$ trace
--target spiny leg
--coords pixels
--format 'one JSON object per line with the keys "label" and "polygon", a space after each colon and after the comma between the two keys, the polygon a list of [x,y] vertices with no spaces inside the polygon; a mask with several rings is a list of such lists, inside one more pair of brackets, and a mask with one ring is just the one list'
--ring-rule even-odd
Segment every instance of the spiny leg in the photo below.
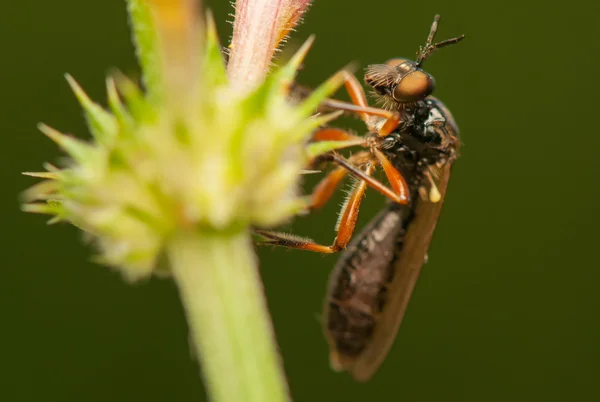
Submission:
{"label": "spiny leg", "polygon": [[349,173],[355,177],[364,181],[375,190],[394,201],[400,204],[407,204],[409,200],[409,189],[405,180],[401,174],[380,151],[375,150],[375,154],[380,153],[378,160],[382,165],[387,176],[394,190],[390,189],[378,180],[367,174],[337,153],[331,153],[330,158],[337,164],[347,169]]}
{"label": "spiny leg", "polygon": [[324,178],[319,182],[313,191],[311,202],[309,209],[317,209],[323,207],[331,197],[335,190],[348,173],[347,169],[343,167],[338,167],[332,171]]}
{"label": "spiny leg", "polygon": [[[265,230],[255,229],[256,233],[266,238],[267,240],[258,244],[263,245],[273,245],[310,251],[328,254],[336,252],[346,248],[356,227],[360,206],[365,192],[367,188],[367,184],[364,180],[360,180],[355,186],[345,204],[338,225],[337,234],[332,245],[327,246],[316,243],[311,240],[301,238],[283,233],[269,231]],[[368,164],[364,173],[367,177],[372,174],[375,168],[375,164]]]}
{"label": "spiny leg", "polygon": [[355,76],[344,70],[344,85],[353,103],[350,103],[332,99],[328,99],[322,102],[322,105],[328,107],[353,113],[359,114],[369,129],[375,131],[376,129],[370,117],[375,116],[385,118],[385,123],[377,131],[380,136],[385,137],[397,128],[401,119],[399,113],[379,108],[371,107],[368,104],[365,92],[360,83]]}
{"label": "spiny leg", "polygon": [[[394,123],[396,128],[400,121],[400,117],[398,113],[389,111],[387,110],[369,106],[360,106],[350,103],[333,99],[327,99],[322,102],[322,105],[330,109],[339,110],[355,114],[380,117],[386,119],[386,125],[389,120],[393,122],[388,124]],[[375,130],[374,126],[369,119],[366,122],[368,128]],[[388,132],[388,134],[393,131],[393,129]]]}
{"label": "spiny leg", "polygon": [[[347,169],[343,167],[338,167],[320,181],[313,191],[311,204],[309,205],[309,209],[315,209],[320,208],[326,204],[339,184],[348,173]],[[358,145],[364,145],[365,138],[353,135],[343,130],[335,128],[324,128],[316,131],[313,135],[313,141],[356,141]],[[350,158],[352,159],[368,157],[368,152],[363,151]],[[325,156],[325,160],[329,159]]]}
{"label": "spiny leg", "polygon": [[366,173],[356,166],[370,159],[369,152],[363,151],[356,154],[347,159],[336,153],[330,153],[323,158],[324,161],[332,161],[340,166],[331,172],[317,184],[312,194],[312,201],[308,209],[315,209],[320,208],[326,204],[339,184],[348,173],[361,180],[364,180],[370,186],[385,196],[398,203],[403,204],[407,204],[410,197],[408,184],[402,175],[390,162],[381,151],[374,150],[375,155],[379,164],[381,164],[388,179],[392,187],[392,191],[382,183]]}
{"label": "spiny leg", "polygon": [[[359,107],[370,108],[367,101],[366,95],[362,86],[355,76],[346,71],[344,73],[345,87],[351,98],[353,103]],[[383,109],[377,109],[380,111],[384,111],[386,115],[381,115],[387,120],[378,131],[379,136],[385,137],[396,129],[400,122],[400,115],[398,112],[394,112]],[[369,113],[364,111],[361,115],[363,120],[370,129],[373,128]]]}
{"label": "spiny leg", "polygon": [[314,209],[322,207],[330,198],[334,191],[345,175],[349,173],[353,176],[364,181],[370,186],[380,193],[392,200],[400,204],[407,204],[410,197],[408,184],[402,175],[380,151],[376,150],[374,152],[386,175],[392,187],[392,190],[370,175],[367,175],[352,162],[358,160],[364,160],[368,158],[368,152],[364,151],[354,155],[348,160],[336,153],[332,153],[325,156],[323,160],[329,160],[339,165],[339,167],[327,175],[316,187],[312,195],[312,202],[309,208]]}
{"label": "spiny leg", "polygon": [[[351,134],[341,129],[324,127],[313,131],[312,140],[313,144],[317,147],[319,147],[319,143],[327,142],[326,146],[329,151],[335,149],[337,150],[350,147],[357,146],[367,147],[365,138]],[[311,159],[308,165],[312,166],[328,159],[327,152],[325,154],[321,154]]]}
{"label": "spiny leg", "polygon": [[[331,171],[328,175],[319,182],[313,191],[312,196],[312,202],[309,208],[312,209],[316,209],[320,208],[326,204],[339,184],[349,172],[345,166],[338,166],[335,170]],[[371,157],[368,151],[362,151],[353,155],[348,159],[348,163],[355,165],[359,165],[371,160]],[[330,155],[327,155],[329,161],[334,161]]]}
{"label": "spiny leg", "polygon": [[314,141],[356,141],[358,146],[364,144],[365,140],[364,138],[359,136],[353,135],[344,130],[335,128],[330,128],[327,127],[316,130],[313,134],[312,139]]}
{"label": "spiny leg", "polygon": [[383,168],[387,178],[393,189],[395,194],[397,194],[400,199],[404,200],[408,200],[410,196],[410,192],[409,187],[406,181],[402,175],[392,164],[385,155],[380,150],[374,149],[374,153],[379,163]]}
{"label": "spiny leg", "polygon": [[[364,147],[366,144],[365,138],[354,135],[338,128],[332,128],[326,127],[314,131],[312,137],[312,142],[339,142],[339,144],[334,144],[336,149],[346,148],[360,145]],[[331,160],[326,152],[312,159],[309,164],[312,167],[324,161]],[[326,181],[327,178],[323,180]]]}
{"label": "spiny leg", "polygon": [[[334,242],[334,247],[338,247],[336,251],[346,248],[354,232],[358,218],[360,206],[366,190],[367,188],[367,183],[363,180],[357,182],[354,189],[350,194],[344,205],[340,219],[338,220],[337,229],[337,235]],[[366,175],[370,177],[375,169],[376,164],[368,164],[364,172]]]}
{"label": "spiny leg", "polygon": [[[344,83],[346,89],[351,99],[353,104],[358,106],[365,107],[369,107],[366,95],[363,88],[357,78],[352,74],[347,71],[343,71]],[[365,113],[360,113],[361,117],[365,123],[369,124],[369,115]]]}

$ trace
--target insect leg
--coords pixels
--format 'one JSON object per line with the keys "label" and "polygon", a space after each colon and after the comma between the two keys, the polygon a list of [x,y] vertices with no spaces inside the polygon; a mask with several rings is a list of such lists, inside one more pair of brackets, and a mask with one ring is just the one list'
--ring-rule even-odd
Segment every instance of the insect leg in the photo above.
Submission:
{"label": "insect leg", "polygon": [[367,184],[380,193],[394,201],[400,204],[407,204],[409,200],[409,191],[407,183],[399,171],[393,167],[393,166],[385,156],[378,151],[375,151],[375,154],[380,153],[383,160],[378,155],[378,161],[383,167],[387,177],[392,186],[393,190],[390,189],[376,179],[362,171],[340,155],[336,153],[332,153],[331,156],[334,162],[348,170],[351,175],[366,182]]}
{"label": "insect leg", "polygon": [[[318,147],[318,143],[325,142],[329,143],[333,142],[333,147],[329,144],[327,144],[328,149],[339,149],[357,146],[366,146],[366,141],[364,137],[357,136],[340,129],[334,128],[321,128],[314,131],[312,138],[313,143]],[[324,161],[328,159],[327,154],[321,154],[311,160],[310,164],[313,165],[320,161]]]}
{"label": "insect leg", "polygon": [[[350,172],[346,166],[342,166],[340,165],[323,179],[318,184],[313,191],[312,196],[312,203],[309,208],[314,209],[321,208],[331,197],[335,189],[346,175]],[[361,151],[351,156],[346,162],[354,167],[372,162],[372,157],[368,151]],[[323,160],[336,163],[334,155],[328,154]],[[355,168],[360,172],[368,177],[363,171],[358,168]]]}
{"label": "insect leg", "polygon": [[[401,121],[399,113],[379,108],[369,107],[366,96],[363,88],[360,83],[354,75],[344,70],[344,83],[346,90],[350,96],[352,103],[329,99],[322,102],[322,106],[354,113],[359,114],[369,129],[378,132],[381,137],[386,136],[395,130]],[[385,122],[380,128],[376,128],[371,118],[373,116],[385,118]]]}
{"label": "insect leg", "polygon": [[[339,166],[331,172],[317,184],[312,194],[312,202],[309,208],[312,209],[317,209],[322,207],[330,198],[338,185],[349,172],[349,170],[344,166]],[[351,156],[347,161],[347,163],[353,166],[362,165],[371,161],[372,157],[368,151],[361,151]],[[327,154],[323,160],[326,161],[335,162],[334,158],[331,154]],[[357,169],[361,172],[363,170]]]}
{"label": "insect leg", "polygon": [[[347,71],[343,71],[344,84],[347,91],[351,99],[353,104],[363,107],[369,107],[366,95],[363,88],[357,78],[352,74]],[[365,113],[360,113],[361,117],[365,123],[369,124],[369,115]]]}
{"label": "insect leg", "polygon": [[[350,194],[345,203],[340,217],[337,224],[337,235],[334,242],[334,246],[337,246],[339,250],[346,248],[354,232],[358,218],[359,213],[359,209],[367,187],[367,182],[364,180],[360,180]],[[368,164],[364,172],[362,171],[366,177],[370,177],[376,166],[375,164]]]}
{"label": "insect leg", "polygon": [[[398,125],[400,121],[400,115],[396,112],[389,111],[387,110],[369,106],[360,106],[351,103],[333,99],[326,99],[320,105],[329,109],[338,110],[361,115],[374,116],[383,118],[387,121],[383,124],[389,124],[391,128],[386,134],[386,135],[393,131]],[[380,132],[369,119],[365,121],[369,129]],[[387,122],[391,121],[391,123]]]}
{"label": "insect leg", "polygon": [[339,184],[347,174],[348,170],[343,167],[338,167],[321,180],[315,188],[312,194],[312,201],[309,207],[311,209],[316,209],[320,208],[326,204]]}
{"label": "insect leg", "polygon": [[311,239],[305,238],[285,233],[259,229],[254,229],[254,232],[267,240],[258,241],[257,244],[261,246],[270,245],[296,249],[304,250],[328,254],[333,253],[338,250],[333,250],[333,246],[328,246],[317,244]]}
{"label": "insect leg", "polygon": [[374,153],[383,168],[387,178],[392,187],[394,191],[399,197],[399,198],[408,200],[409,196],[409,189],[408,185],[406,181],[402,175],[392,164],[388,159],[380,150],[374,149]]}
{"label": "insect leg", "polygon": [[323,128],[315,131],[312,138],[313,141],[357,141],[357,145],[363,144],[366,140],[362,137],[353,135],[343,130],[335,128]]}
{"label": "insect leg", "polygon": [[[378,114],[374,114],[373,111],[369,112],[365,111],[359,112],[363,120],[370,129],[373,125],[369,116],[378,116],[383,117],[386,119],[384,124],[377,130],[380,136],[385,137],[396,129],[400,122],[400,117],[399,113],[390,111],[383,109],[378,109]],[[352,103],[362,108],[374,109],[369,107],[365,93],[363,88],[355,76],[344,70],[344,80],[345,87],[352,100]],[[382,115],[381,111],[385,112]]]}
{"label": "insect leg", "polygon": [[[262,245],[273,245],[310,251],[328,254],[337,252],[345,248],[348,244],[356,227],[360,205],[367,187],[367,183],[361,179],[354,188],[344,205],[337,227],[337,235],[332,245],[327,246],[316,243],[311,240],[283,233],[257,229],[254,229],[256,233],[268,239],[257,244]],[[375,168],[374,164],[368,165],[364,174],[370,176]]]}

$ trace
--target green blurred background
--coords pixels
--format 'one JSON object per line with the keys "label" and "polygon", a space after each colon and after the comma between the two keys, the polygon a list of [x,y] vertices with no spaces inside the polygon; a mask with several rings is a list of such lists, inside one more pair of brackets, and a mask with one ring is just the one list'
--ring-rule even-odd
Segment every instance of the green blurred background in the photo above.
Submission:
{"label": "green blurred background", "polygon": [[[598,261],[599,186],[598,69],[600,46],[600,3],[576,0],[554,7],[543,1],[510,1],[487,3],[477,1],[317,0],[291,42],[295,45],[314,32],[318,37],[300,78],[307,85],[315,85],[352,60],[363,66],[397,56],[412,57],[426,37],[434,13],[443,15],[439,39],[466,33],[465,42],[435,54],[425,66],[437,79],[437,94],[455,114],[465,144],[454,171],[446,203],[430,253],[397,341],[381,371],[368,384],[356,384],[346,375],[330,371],[319,319],[327,278],[337,258],[296,251],[261,249],[261,271],[295,401],[600,401],[600,265]],[[38,121],[84,136],[86,132],[81,113],[62,75],[71,72],[95,99],[103,100],[104,76],[112,66],[137,75],[123,0],[87,1],[6,2],[0,16],[2,133],[0,137],[2,190],[2,278],[0,282],[0,401],[196,401],[204,398],[196,364],[190,357],[185,322],[174,285],[166,280],[154,280],[129,287],[115,272],[89,262],[90,252],[75,229],[66,225],[47,227],[43,217],[20,213],[17,194],[35,181],[19,175],[20,171],[39,170],[43,161],[55,161],[61,153],[34,128]],[[334,238],[333,227],[341,195],[325,209],[291,224],[287,229],[328,242]],[[211,1],[224,43],[230,35],[228,1]],[[361,226],[383,205],[382,197],[371,192],[364,205]]]}

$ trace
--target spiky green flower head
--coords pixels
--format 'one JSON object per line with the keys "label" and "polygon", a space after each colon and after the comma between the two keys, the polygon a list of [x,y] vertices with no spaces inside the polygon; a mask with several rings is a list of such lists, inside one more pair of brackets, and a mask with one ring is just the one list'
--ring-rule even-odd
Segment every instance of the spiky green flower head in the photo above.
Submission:
{"label": "spiky green flower head", "polygon": [[[309,159],[332,148],[322,144],[317,148],[306,147],[313,130],[335,116],[313,116],[316,106],[341,84],[341,74],[336,74],[300,104],[291,104],[285,96],[299,66],[310,46],[311,39],[282,67],[278,68],[247,90],[231,85],[212,19],[208,17],[204,28],[193,39],[194,51],[179,54],[171,48],[161,53],[161,29],[154,19],[154,26],[133,25],[144,76],[145,90],[121,75],[107,79],[108,109],[93,102],[69,75],[67,79],[84,110],[92,139],[86,142],[41,124],[40,129],[68,154],[69,161],[59,168],[46,164],[47,172],[28,174],[45,179],[25,192],[25,211],[54,215],[52,222],[67,221],[93,236],[99,249],[99,259],[106,264],[122,268],[125,275],[131,279],[146,277],[156,269],[159,256],[167,243],[178,231],[195,230],[218,234],[248,229],[253,226],[269,227],[289,219],[304,207],[303,198],[298,193],[299,178]],[[151,20],[151,10],[143,0],[130,1],[130,12],[145,21]]]}

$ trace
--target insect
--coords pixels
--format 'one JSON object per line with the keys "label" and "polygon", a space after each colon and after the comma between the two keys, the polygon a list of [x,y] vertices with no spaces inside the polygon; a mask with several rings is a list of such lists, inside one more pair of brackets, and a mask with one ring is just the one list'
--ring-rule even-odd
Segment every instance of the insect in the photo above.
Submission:
{"label": "insect", "polygon": [[[368,381],[380,367],[393,343],[427,253],[445,195],[452,165],[459,149],[459,131],[448,109],[432,95],[435,84],[433,77],[421,69],[423,62],[437,49],[460,42],[465,35],[434,43],[439,20],[436,14],[424,47],[420,48],[416,61],[393,59],[386,63],[368,66],[364,78],[383,106],[378,108],[368,106],[365,93],[355,77],[347,73],[345,85],[352,99],[352,104],[329,99],[321,106],[359,114],[370,132],[360,139],[363,150],[346,159],[334,151],[324,158],[338,166],[318,184],[313,193],[312,207],[317,208],[325,204],[345,176],[349,174],[357,179],[341,211],[337,225],[337,236],[331,245],[321,245],[310,240],[277,232],[258,230],[268,244],[325,253],[343,252],[330,276],[324,312],[324,332],[330,347],[330,364],[337,371],[347,371],[358,381]],[[372,187],[390,200],[379,214],[353,239],[360,206],[367,187]],[[315,140],[350,140],[358,138],[340,129],[324,128],[315,134]],[[391,188],[377,180],[372,176],[378,166],[382,167]]]}

